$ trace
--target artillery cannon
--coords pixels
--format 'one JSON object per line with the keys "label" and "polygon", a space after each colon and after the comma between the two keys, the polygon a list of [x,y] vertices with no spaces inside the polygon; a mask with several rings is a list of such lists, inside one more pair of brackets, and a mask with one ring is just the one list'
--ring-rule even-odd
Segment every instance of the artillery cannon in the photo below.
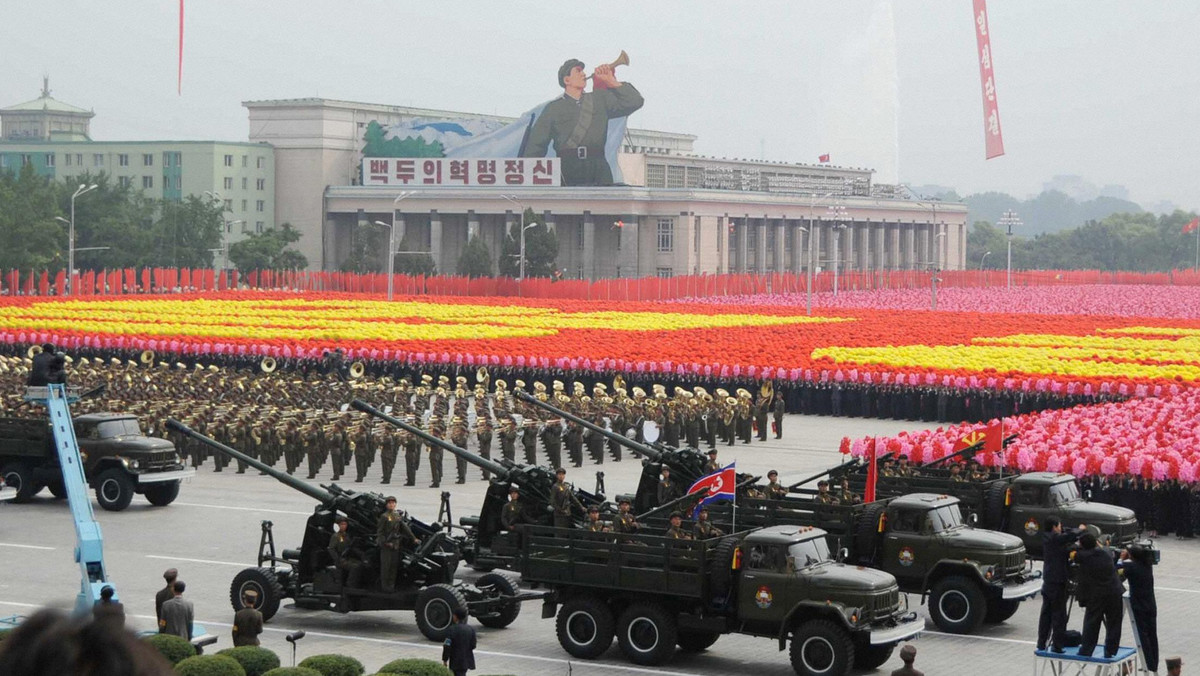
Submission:
{"label": "artillery cannon", "polygon": [[[556,478],[555,469],[535,465],[515,463],[507,459],[491,460],[431,435],[421,429],[389,415],[361,400],[354,400],[350,405],[357,410],[380,419],[479,467],[492,475],[479,516],[460,518],[460,524],[466,531],[466,538],[459,544],[463,557],[471,566],[479,570],[510,567],[520,548],[519,534],[505,529],[500,519],[507,502],[510,486],[519,487],[522,519],[527,524],[552,525],[551,497]],[[572,518],[577,523],[586,518],[586,509],[593,505],[604,506],[604,495],[572,488]]]}
{"label": "artillery cannon", "polygon": [[[628,448],[643,459],[643,469],[632,506],[635,513],[644,513],[658,506],[657,491],[662,466],[669,468],[672,475],[685,489],[707,474],[705,467],[708,460],[706,454],[697,449],[688,447],[674,448],[662,443],[644,444],[535,398],[519,390],[515,395],[526,402],[544,409],[602,435],[614,442]],[[740,486],[749,475],[739,474],[738,479]]]}
{"label": "artillery cannon", "polygon": [[[386,509],[385,497],[377,493],[348,491],[334,484],[315,487],[201,434],[172,418],[165,427],[205,444],[268,475],[319,502],[307,521],[300,549],[276,551],[272,522],[263,520],[257,565],[235,575],[229,595],[234,610],[242,609],[245,590],[258,592],[257,607],[268,621],[278,610],[282,600],[291,597],[299,608],[345,612],[373,610],[414,610],[419,630],[430,640],[442,641],[452,623],[454,608],[463,608],[487,627],[505,628],[517,618],[521,601],[542,596],[520,594],[514,578],[501,573],[484,574],[473,586],[454,581],[460,557],[456,545],[438,523],[427,524],[408,516],[403,517],[420,543],[403,553],[393,591],[381,590],[379,548],[376,538],[378,518]],[[338,513],[346,515],[352,547],[338,568],[328,549]]]}

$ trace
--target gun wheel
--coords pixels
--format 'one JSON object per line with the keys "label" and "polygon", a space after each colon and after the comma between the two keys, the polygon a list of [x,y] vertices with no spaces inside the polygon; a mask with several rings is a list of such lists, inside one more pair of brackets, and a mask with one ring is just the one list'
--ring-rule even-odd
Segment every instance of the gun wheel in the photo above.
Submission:
{"label": "gun wheel", "polygon": [[[516,581],[508,575],[500,572],[491,572],[480,577],[475,586],[481,588],[491,588],[497,597],[515,597],[519,591]],[[516,600],[509,600],[503,604],[500,610],[496,613],[477,617],[478,621],[485,626],[491,628],[503,628],[508,626],[517,619],[522,605]]]}
{"label": "gun wheel", "polygon": [[278,579],[274,570],[269,568],[247,568],[240,572],[235,577],[231,585],[230,595],[231,605],[235,611],[240,610],[244,607],[242,600],[244,596],[244,592],[250,590],[257,592],[259,601],[256,607],[262,614],[264,621],[269,621],[278,610],[284,594],[284,590]]}
{"label": "gun wheel", "polygon": [[415,618],[419,629],[424,636],[431,641],[443,641],[454,621],[453,614],[456,609],[464,609],[468,607],[462,591],[448,584],[436,584],[424,588],[418,593],[415,610]]}

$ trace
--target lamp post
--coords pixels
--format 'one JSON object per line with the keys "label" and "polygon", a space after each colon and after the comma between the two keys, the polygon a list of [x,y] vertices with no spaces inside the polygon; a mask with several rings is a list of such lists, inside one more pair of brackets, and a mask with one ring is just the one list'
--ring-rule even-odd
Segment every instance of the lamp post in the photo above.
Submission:
{"label": "lamp post", "polygon": [[525,209],[523,204],[512,195],[501,195],[502,198],[516,205],[520,211],[521,215],[521,226],[519,236],[519,247],[518,262],[519,268],[517,281],[522,282],[525,275],[525,261],[526,263],[525,251],[526,243],[525,232],[528,228],[536,225],[536,222],[526,227],[525,218]]}
{"label": "lamp post", "polygon": [[74,270],[75,242],[75,200],[79,197],[98,188],[97,184],[88,185],[80,184],[71,197],[70,206],[70,219],[68,225],[69,229],[68,240],[68,267],[66,277],[66,295],[70,295],[74,292],[72,281]]}
{"label": "lamp post", "polygon": [[392,302],[394,290],[394,261],[396,253],[396,244],[395,240],[396,228],[396,217],[397,205],[402,201],[413,194],[411,191],[402,191],[393,201],[393,219],[390,225],[377,220],[375,223],[389,228],[389,237],[387,263],[387,300]]}
{"label": "lamp post", "polygon": [[981,272],[984,268],[984,260],[985,262],[987,256],[991,255],[992,252],[988,251],[981,256],[980,268]]}
{"label": "lamp post", "polygon": [[832,196],[835,192],[829,192],[818,197],[815,193],[810,197],[809,224],[809,229],[806,231],[808,235],[808,253],[806,303],[807,315],[812,316],[812,295],[813,279],[814,251],[813,242],[815,230],[813,222],[814,215],[815,203],[818,199],[825,199]]}
{"label": "lamp post", "polygon": [[844,206],[838,205],[828,207],[831,218],[836,224],[833,228],[833,250],[832,254],[833,264],[833,295],[836,299],[838,295],[839,250],[840,230],[848,229],[844,222],[847,214],[847,210]]}
{"label": "lamp post", "polygon": [[937,310],[937,293],[938,283],[942,280],[936,275],[940,270],[935,270],[934,274],[931,278],[931,286],[932,292],[931,305],[931,309],[935,311]]}
{"label": "lamp post", "polygon": [[1008,210],[1002,216],[998,224],[1006,228],[1007,246],[1007,288],[1012,289],[1012,264],[1011,249],[1012,231],[1013,227],[1022,225],[1022,221],[1013,210]]}

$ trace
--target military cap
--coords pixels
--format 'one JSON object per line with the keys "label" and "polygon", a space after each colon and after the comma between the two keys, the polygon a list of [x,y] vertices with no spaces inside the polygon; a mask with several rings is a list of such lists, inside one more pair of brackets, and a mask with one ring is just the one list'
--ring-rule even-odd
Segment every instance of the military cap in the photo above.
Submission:
{"label": "military cap", "polygon": [[718,453],[717,449],[711,449],[706,453],[710,456],[714,456],[719,454]]}
{"label": "military cap", "polygon": [[555,470],[555,474],[566,474],[566,469],[561,467],[560,467]]}
{"label": "military cap", "polygon": [[247,589],[243,591],[243,597],[249,599],[257,599],[258,595],[258,592],[252,589]]}
{"label": "military cap", "polygon": [[387,496],[385,499],[385,503],[392,502],[397,502],[397,498],[394,496]]}
{"label": "military cap", "polygon": [[592,512],[599,513],[599,508],[595,505],[593,505],[588,508],[588,513],[594,513]]}
{"label": "military cap", "polygon": [[[339,516],[335,519],[335,523],[348,523],[348,521],[347,517],[343,516]],[[394,500],[394,498],[389,498],[388,501]]]}
{"label": "military cap", "polygon": [[509,491],[510,494],[514,493],[518,493],[519,495],[520,490],[518,486],[512,485],[514,486],[510,486]]}
{"label": "military cap", "polygon": [[630,504],[631,502],[629,498],[627,497],[622,497],[618,499],[618,504]]}
{"label": "military cap", "polygon": [[670,519],[681,518],[682,520],[682,513],[678,511],[675,511],[670,514]]}
{"label": "military cap", "polygon": [[777,476],[778,476],[778,472],[775,470],[770,470],[767,475],[768,477]]}

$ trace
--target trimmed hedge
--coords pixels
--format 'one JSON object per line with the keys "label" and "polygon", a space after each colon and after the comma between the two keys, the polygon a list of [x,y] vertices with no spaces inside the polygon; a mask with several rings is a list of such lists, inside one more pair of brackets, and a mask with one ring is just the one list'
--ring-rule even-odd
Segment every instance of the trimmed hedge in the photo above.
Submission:
{"label": "trimmed hedge", "polygon": [[361,676],[365,673],[365,669],[361,662],[349,656],[335,654],[311,655],[300,662],[299,666],[319,671],[322,676]]}
{"label": "trimmed hedge", "polygon": [[156,634],[143,639],[158,651],[169,662],[174,666],[183,660],[196,655],[196,649],[190,642],[179,636],[171,634]]}
{"label": "trimmed hedge", "polygon": [[200,655],[184,659],[175,666],[175,671],[180,676],[246,676],[246,672],[236,659],[224,655]]}
{"label": "trimmed hedge", "polygon": [[320,672],[313,669],[302,667],[280,667],[266,672],[261,676],[322,676]]}
{"label": "trimmed hedge", "polygon": [[380,668],[380,673],[393,674],[397,676],[452,676],[452,672],[438,661],[426,659],[405,658],[395,660],[386,664]]}
{"label": "trimmed hedge", "polygon": [[257,646],[240,646],[222,650],[215,654],[228,656],[239,662],[244,669],[247,676],[259,676],[271,670],[281,666],[281,661],[277,654],[267,649]]}

